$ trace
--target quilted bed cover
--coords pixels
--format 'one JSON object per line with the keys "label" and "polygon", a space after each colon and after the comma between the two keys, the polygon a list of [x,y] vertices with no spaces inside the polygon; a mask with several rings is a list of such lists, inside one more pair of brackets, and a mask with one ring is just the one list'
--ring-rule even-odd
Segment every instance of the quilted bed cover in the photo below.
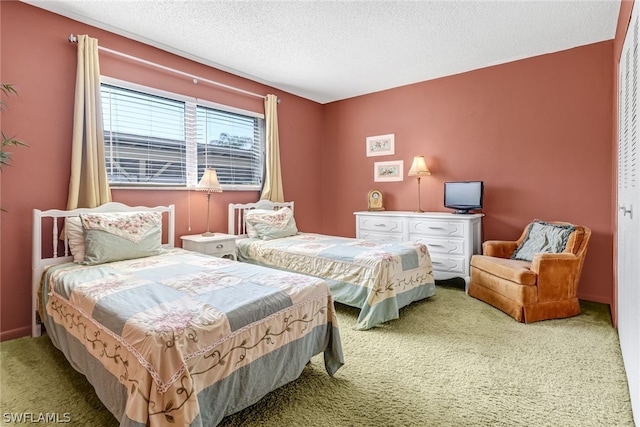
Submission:
{"label": "quilted bed cover", "polygon": [[435,295],[435,281],[432,274],[432,262],[425,244],[414,242],[396,242],[358,239],[309,233],[299,233],[294,236],[267,240],[256,238],[245,238],[238,241],[238,260],[315,276],[327,280],[335,301],[360,308],[360,312],[355,329],[365,330],[392,319],[399,318],[399,309],[415,301]]}
{"label": "quilted bed cover", "polygon": [[[75,368],[86,375],[109,410],[126,426],[162,425],[209,426],[218,424],[223,417],[251,405],[272,390],[298,377],[310,357],[323,352],[327,372],[332,376],[344,362],[331,293],[325,282],[316,278],[208,256],[172,248],[161,255],[91,266],[68,263],[50,267],[43,276],[43,302],[46,306],[45,325],[54,345],[62,350]],[[119,388],[122,395],[119,402],[113,397]]]}

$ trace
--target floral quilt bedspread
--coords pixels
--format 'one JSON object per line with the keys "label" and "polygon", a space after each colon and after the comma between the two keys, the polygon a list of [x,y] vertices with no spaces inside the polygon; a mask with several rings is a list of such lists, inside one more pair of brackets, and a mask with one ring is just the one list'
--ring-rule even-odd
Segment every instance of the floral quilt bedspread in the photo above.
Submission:
{"label": "floral quilt bedspread", "polygon": [[[316,278],[208,256],[173,248],[160,255],[92,266],[86,266],[69,263],[50,267],[43,277],[47,315],[78,339],[129,391],[125,416],[144,425],[190,425],[200,412],[197,396],[201,390],[232,375],[238,370],[266,354],[301,339],[318,327],[338,330],[332,297],[325,281]],[[323,337],[326,369],[332,375],[342,364],[343,358],[338,333],[331,338]],[[302,366],[308,361],[310,356],[301,350]]]}
{"label": "floral quilt bedspread", "polygon": [[361,308],[355,329],[368,329],[379,324],[399,317],[399,309],[414,301],[429,297],[435,294],[435,283],[432,273],[432,262],[425,244],[414,242],[395,242],[357,239],[308,233],[300,233],[294,236],[268,240],[253,238],[241,239],[238,243],[239,260],[288,270],[323,278],[328,282],[335,301]]}

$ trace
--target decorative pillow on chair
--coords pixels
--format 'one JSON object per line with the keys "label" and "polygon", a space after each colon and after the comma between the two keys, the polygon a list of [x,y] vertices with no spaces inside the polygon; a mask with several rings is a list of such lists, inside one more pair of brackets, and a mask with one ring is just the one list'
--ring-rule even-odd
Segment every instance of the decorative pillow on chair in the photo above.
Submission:
{"label": "decorative pillow on chair", "polygon": [[84,264],[92,265],[121,260],[138,258],[155,255],[162,253],[162,215],[158,212],[128,212],[126,213],[81,214],[80,218],[84,231],[85,249]]}
{"label": "decorative pillow on chair", "polygon": [[249,227],[253,227],[252,231],[256,233],[256,237],[266,240],[296,235],[298,231],[292,211],[289,207],[285,207],[278,210],[253,210],[246,213],[245,218],[247,225],[247,232],[249,237],[252,237]]}
{"label": "decorative pillow on chair", "polygon": [[522,260],[531,262],[535,253],[560,253],[564,251],[569,237],[575,229],[574,226],[566,224],[552,224],[542,221],[534,221],[529,227],[525,238],[512,254],[511,259]]}

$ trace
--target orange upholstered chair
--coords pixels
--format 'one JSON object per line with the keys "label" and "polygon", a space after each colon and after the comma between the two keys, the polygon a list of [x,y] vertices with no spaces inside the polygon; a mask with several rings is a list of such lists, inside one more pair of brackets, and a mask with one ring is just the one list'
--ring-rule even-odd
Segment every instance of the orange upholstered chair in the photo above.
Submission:
{"label": "orange upholstered chair", "polygon": [[521,322],[528,323],[548,319],[571,317],[580,314],[580,306],[577,297],[577,289],[591,233],[589,228],[562,222],[552,222],[534,221],[527,226],[517,241],[487,241],[483,243],[483,254],[471,256],[471,276],[468,290],[468,294],[499,309]]}

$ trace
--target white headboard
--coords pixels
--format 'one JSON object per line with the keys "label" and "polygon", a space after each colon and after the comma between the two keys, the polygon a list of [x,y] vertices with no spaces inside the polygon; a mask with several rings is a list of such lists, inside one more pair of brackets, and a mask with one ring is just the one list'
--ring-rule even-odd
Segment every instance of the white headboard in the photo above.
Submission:
{"label": "white headboard", "polygon": [[[85,213],[128,212],[135,212],[146,211],[161,212],[163,216],[163,223],[166,216],[167,233],[163,238],[163,247],[168,248],[174,247],[175,223],[175,205],[151,207],[144,207],[140,206],[134,207],[115,202],[110,202],[95,208],[81,208],[73,210],[58,210],[54,209],[44,211],[33,209],[32,264],[32,336],[41,336],[41,326],[36,320],[36,313],[38,309],[38,292],[43,271],[47,266],[73,261],[73,257],[70,252],[67,236],[61,237],[65,219]],[[43,235],[43,229],[48,230],[52,229],[51,234]],[[47,252],[43,253],[43,248],[48,248]]]}
{"label": "white headboard", "polygon": [[237,204],[229,204],[228,209],[228,234],[241,236],[246,235],[245,213],[250,210],[254,209],[277,210],[284,207],[289,207],[293,213],[294,206],[294,202],[273,202],[266,200],[261,200],[255,203]]}

